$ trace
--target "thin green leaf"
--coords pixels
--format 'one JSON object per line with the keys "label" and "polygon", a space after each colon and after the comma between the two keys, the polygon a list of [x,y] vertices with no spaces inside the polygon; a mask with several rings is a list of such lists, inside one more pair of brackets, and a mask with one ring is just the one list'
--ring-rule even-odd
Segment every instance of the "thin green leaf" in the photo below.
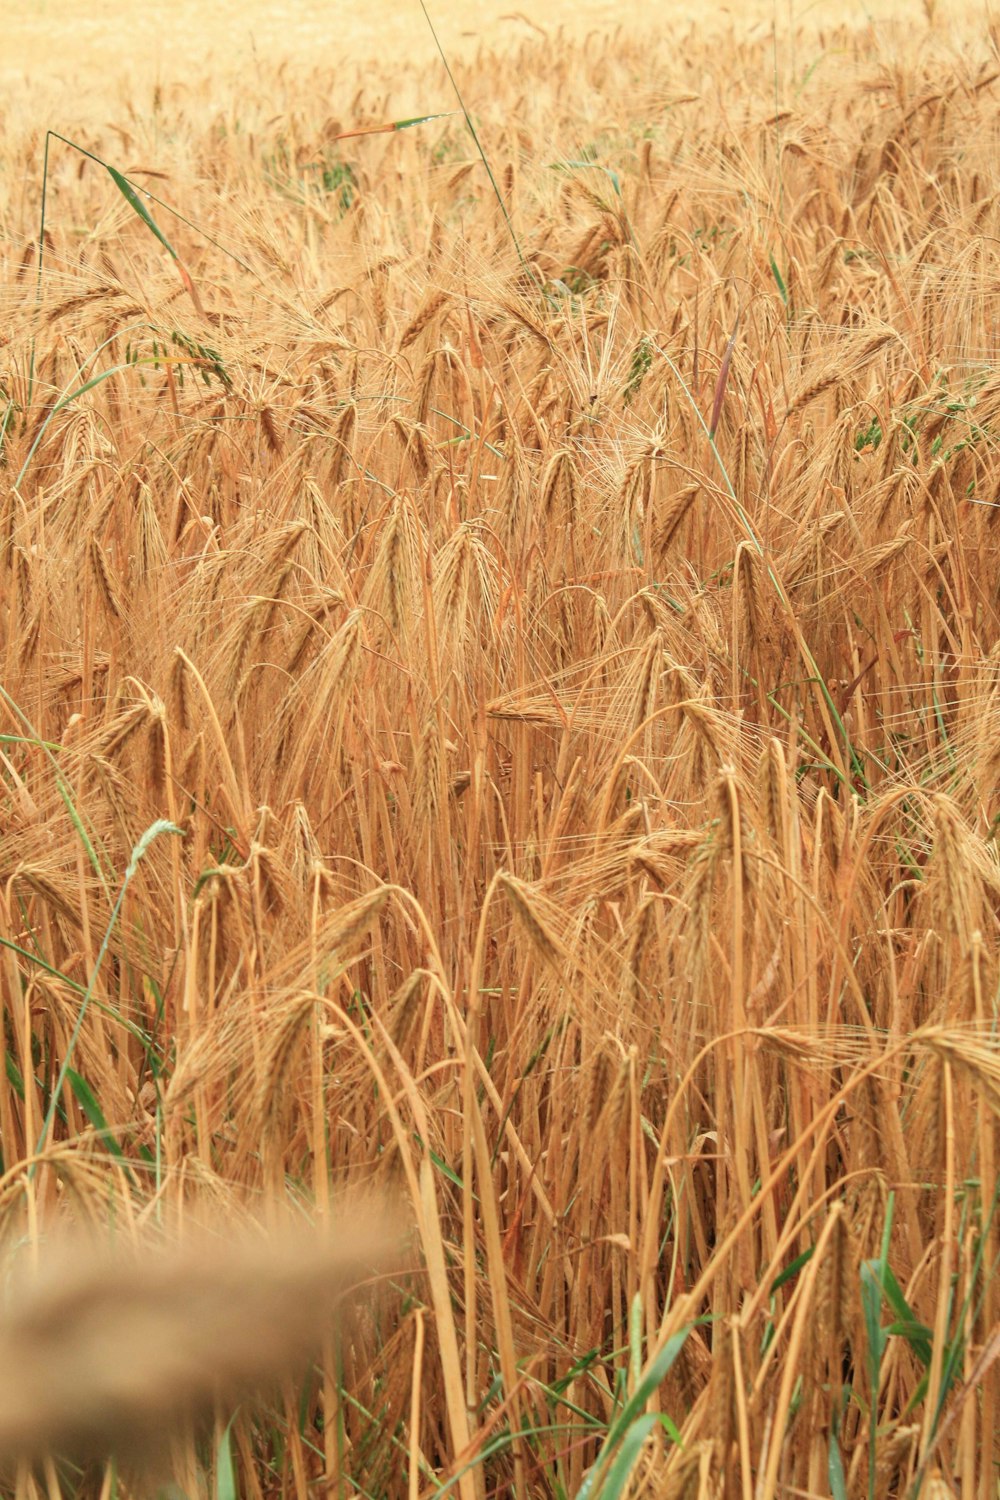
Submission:
{"label": "thin green leaf", "polygon": [[832,1500],[847,1500],[848,1494],[842,1456],[839,1445],[836,1427],[832,1426],[828,1453],[828,1478]]}
{"label": "thin green leaf", "polygon": [[[428,1147],[428,1155],[433,1165],[450,1181],[460,1189],[463,1189],[463,1184],[461,1179],[455,1171],[436,1153]],[[477,1196],[473,1195],[477,1202]]]}
{"label": "thin green leaf", "polygon": [[814,1254],[815,1247],[810,1247],[799,1255],[773,1280],[770,1290],[772,1294],[779,1290],[783,1285],[796,1276],[801,1269],[810,1261]]}
{"label": "thin green leaf", "polygon": [[634,1387],[638,1385],[641,1379],[643,1336],[643,1301],[641,1293],[636,1292],[632,1301],[629,1318],[629,1342],[630,1382]]}
{"label": "thin green leaf", "polygon": [[60,743],[52,741],[44,741],[40,742],[32,736],[24,736],[8,734],[0,734],[0,744],[15,744],[33,747],[47,748],[51,751],[58,751],[63,748]]}
{"label": "thin green leaf", "polygon": [[424,0],[418,0],[450,82],[454,91],[467,127],[480,156],[522,268],[534,283],[540,287],[539,279],[536,272],[528,265],[504,200],[477,132],[429,14]]}
{"label": "thin green leaf", "polygon": [[[577,1500],[590,1500],[599,1496],[604,1500],[605,1492],[603,1487],[596,1491],[595,1486],[615,1450],[640,1416],[649,1398],[662,1382],[680,1353],[687,1338],[695,1324],[686,1325],[670,1338],[650,1365],[644,1376],[610,1428],[596,1460],[578,1491]],[[656,1414],[646,1414],[655,1422]]]}
{"label": "thin green leaf", "polygon": [[664,1430],[676,1446],[683,1447],[683,1441],[679,1430],[671,1418],[665,1413],[656,1414],[658,1423]]}
{"label": "thin green leaf", "polygon": [[662,1382],[680,1353],[694,1325],[687,1324],[667,1342],[652,1363],[630,1399],[624,1407],[609,1434],[609,1441],[617,1442],[636,1416],[642,1411],[649,1398]]}
{"label": "thin green leaf", "polygon": [[880,1273],[884,1268],[884,1260],[868,1260],[861,1265],[861,1291],[863,1315],[868,1345],[868,1369],[871,1393],[871,1413],[869,1423],[869,1500],[875,1500],[876,1488],[877,1403],[881,1377],[881,1363],[886,1344],[887,1336],[881,1325],[880,1316],[882,1299]]}
{"label": "thin green leaf", "polygon": [[879,1261],[881,1270],[880,1280],[883,1280],[888,1269],[888,1259],[894,1213],[895,1192],[891,1191],[888,1195]]}
{"label": "thin green leaf", "polygon": [[878,1274],[879,1261],[865,1261],[860,1268],[862,1304],[872,1372],[877,1372],[885,1346],[885,1332],[880,1324],[881,1290]]}
{"label": "thin green leaf", "polygon": [[5,1066],[7,1078],[19,1098],[23,1103],[25,1096],[23,1077],[11,1054],[8,1050],[5,1055]]}
{"label": "thin green leaf", "polygon": [[[460,1177],[433,1149],[429,1148],[418,1134],[414,1132],[413,1139],[420,1148],[427,1151],[428,1156],[434,1166],[451,1182],[459,1189],[464,1191],[464,1185]],[[477,1195],[473,1194],[475,1201],[479,1201]]]}
{"label": "thin green leaf", "polygon": [[[86,995],[86,987],[50,963],[40,954],[31,952],[15,942],[0,935],[0,947],[5,947],[27,961],[38,966],[81,996]],[[152,1040],[148,1033],[135,1023],[123,1016],[113,1006],[92,998],[92,1002],[99,1011],[119,1025],[140,1043],[146,1049],[150,1048]]]}
{"label": "thin green leaf", "polygon": [[453,117],[457,111],[448,111],[400,120],[393,123],[391,128],[395,131],[406,129],[443,118]]}
{"label": "thin green leaf", "polygon": [[[91,378],[55,403],[49,410],[29,450],[15,481],[14,488],[18,488],[22,482],[29,466],[53,418],[71,402],[112,376],[128,370],[133,367],[126,364],[114,366]],[[34,742],[42,745],[41,739]]]}
{"label": "thin green leaf", "polygon": [[238,1500],[235,1467],[232,1454],[231,1431],[237,1413],[234,1413],[227,1424],[220,1437],[216,1457],[216,1500]]}
{"label": "thin green leaf", "polygon": [[175,261],[179,259],[177,253],[163,232],[156,223],[136,192],[125,177],[113,167],[105,163],[106,169],[117,187],[134,211],[143,221]]}
{"label": "thin green leaf", "polygon": [[639,528],[637,523],[633,523],[631,535],[632,550],[637,564],[640,567],[644,566],[644,556]]}
{"label": "thin green leaf", "polygon": [[85,1115],[98,1133],[103,1144],[111,1155],[121,1163],[130,1180],[135,1180],[121,1147],[110,1128],[95,1096],[87,1081],[71,1067],[66,1072],[66,1078]]}
{"label": "thin green leaf", "polygon": [[7,948],[26,960],[38,966],[54,977],[59,979],[76,992],[81,995],[86,993],[85,987],[65,974],[39,954],[34,953],[17,944],[13,940],[0,936],[0,946]]}
{"label": "thin green leaf", "polygon": [[[614,1462],[600,1491],[600,1500],[617,1500],[625,1491],[630,1476],[645,1443],[658,1421],[657,1414],[645,1414],[634,1421],[625,1436]],[[580,1496],[585,1492],[581,1487]]]}
{"label": "thin green leaf", "polygon": [[770,266],[775,282],[783,303],[787,308],[788,304],[788,294],[785,282],[780,272],[773,254],[769,257]]}
{"label": "thin green leaf", "polygon": [[[56,785],[71,821],[92,866],[106,893],[110,895],[108,884],[96,850],[76,807],[72,792],[47,742],[41,739],[31,721],[5,688],[0,683],[0,696],[27,730],[33,741],[43,752],[52,768]],[[29,453],[29,460],[40,439],[36,439]],[[23,468],[17,484],[23,475]]]}
{"label": "thin green leaf", "polygon": [[421,125],[430,121],[450,117],[458,112],[450,111],[441,113],[409,118],[377,125],[362,126],[336,134],[331,138],[333,142],[370,135],[391,133]]}
{"label": "thin green leaf", "polygon": [[53,1088],[48,1109],[41,1128],[34,1154],[35,1158],[28,1167],[28,1180],[33,1180],[59,1106],[58,1101],[71,1068],[71,1060],[76,1049],[100,970],[109,948],[112,934],[117,923],[125,895],[142,859],[155,839],[165,833],[183,836],[183,830],[167,820],[159,819],[148,827],[134,847],[98,953],[92,973],[67,1045],[65,1056]]}
{"label": "thin green leaf", "polygon": [[896,1320],[885,1329],[886,1334],[904,1338],[913,1352],[925,1367],[929,1367],[931,1356],[932,1330],[916,1319]]}

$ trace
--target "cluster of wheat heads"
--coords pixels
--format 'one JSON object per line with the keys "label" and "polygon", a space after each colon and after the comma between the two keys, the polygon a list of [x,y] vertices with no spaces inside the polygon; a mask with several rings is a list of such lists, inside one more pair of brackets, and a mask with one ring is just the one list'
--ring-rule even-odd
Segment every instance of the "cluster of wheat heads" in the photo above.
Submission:
{"label": "cluster of wheat heads", "polygon": [[[259,76],[256,97],[213,77],[162,90],[79,143],[184,213],[148,206],[195,280],[193,301],[166,251],[98,163],[57,141],[48,155],[44,274],[37,284],[42,132],[3,122],[0,546],[2,679],[0,1217],[7,1246],[65,1225],[183,1224],[188,1207],[324,1222],[334,1193],[361,1186],[394,1202],[409,1226],[410,1264],[389,1298],[326,1343],[319,1363],[214,1436],[175,1445],[176,1477],[188,1495],[429,1497],[720,1496],[995,1494],[996,1162],[1000,728],[996,134],[1000,63],[989,35],[958,45],[865,32],[780,40],[541,43],[456,70],[506,211],[502,212],[461,117],[338,143],[343,131],[452,105],[441,75]],[[68,1460],[18,1470],[17,1492],[51,1500],[84,1484]],[[99,1493],[128,1492],[109,1466]]]}

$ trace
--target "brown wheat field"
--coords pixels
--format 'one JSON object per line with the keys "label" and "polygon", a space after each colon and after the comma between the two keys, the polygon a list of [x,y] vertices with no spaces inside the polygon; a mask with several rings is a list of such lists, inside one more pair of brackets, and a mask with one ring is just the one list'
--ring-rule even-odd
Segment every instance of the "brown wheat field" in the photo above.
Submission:
{"label": "brown wheat field", "polygon": [[[473,137],[439,58],[313,70],[258,53],[251,73],[152,78],[73,130],[20,104],[0,114],[0,1239],[5,1285],[74,1234],[74,1262],[0,1312],[0,1488],[17,1497],[543,1500],[996,1497],[998,1490],[997,1114],[1000,1109],[1000,332],[1000,33],[971,19],[960,35],[929,4],[907,27],[743,27],[708,33],[539,35],[452,55]],[[86,1260],[113,1236],[125,1261]]]}

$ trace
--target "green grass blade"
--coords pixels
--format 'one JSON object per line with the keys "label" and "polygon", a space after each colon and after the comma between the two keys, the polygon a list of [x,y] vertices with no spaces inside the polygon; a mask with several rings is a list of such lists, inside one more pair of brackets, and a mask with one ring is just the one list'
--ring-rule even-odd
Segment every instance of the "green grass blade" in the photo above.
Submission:
{"label": "green grass blade", "polygon": [[930,1366],[932,1330],[915,1318],[895,1321],[886,1327],[885,1333],[890,1336],[898,1336],[904,1338],[913,1352],[925,1367]]}
{"label": "green grass blade", "polygon": [[880,1272],[882,1263],[877,1260],[864,1262],[861,1267],[861,1291],[863,1315],[868,1347],[868,1369],[871,1391],[869,1419],[869,1500],[876,1500],[877,1415],[878,1393],[881,1380],[881,1365],[887,1337],[880,1322],[881,1300]]}
{"label": "green grass blade", "polygon": [[848,1500],[848,1493],[845,1474],[836,1425],[832,1425],[828,1453],[828,1479],[832,1500]]}
{"label": "green grass blade", "polygon": [[[48,412],[37,433],[24,460],[13,486],[15,490],[20,486],[52,420],[61,411],[72,402],[110,377],[135,367],[134,363],[114,366],[89,379],[82,385],[58,400]],[[131,332],[143,325],[135,324],[116,331],[112,339]],[[110,339],[96,349],[91,357],[95,358],[111,340]]]}
{"label": "green grass blade", "polygon": [[[576,1500],[603,1500],[605,1490],[595,1488],[613,1453],[640,1417],[649,1398],[662,1382],[680,1353],[687,1338],[695,1324],[691,1323],[684,1326],[670,1338],[650,1365],[644,1376],[610,1428],[600,1452],[578,1493]],[[656,1422],[655,1414],[647,1414]]]}
{"label": "green grass blade", "polygon": [[[48,131],[45,138],[38,243],[38,266],[36,282],[36,306],[40,302],[44,264],[49,154],[52,132]],[[30,408],[32,401],[34,385],[36,358],[36,338],[33,331],[30,347],[28,387],[26,407]]]}
{"label": "green grass blade", "polygon": [[630,1399],[623,1408],[609,1435],[609,1440],[617,1442],[643,1408],[650,1397],[662,1382],[680,1353],[695,1324],[687,1324],[669,1339],[652,1363]]}
{"label": "green grass blade", "polygon": [[216,1456],[216,1475],[215,1500],[238,1500],[235,1466],[232,1453],[231,1430],[237,1414],[235,1412],[220,1435]]}
{"label": "green grass blade", "polygon": [[395,131],[403,130],[443,118],[451,117],[456,112],[448,111],[399,120],[393,123],[391,128]]}
{"label": "green grass blade", "polygon": [[57,1112],[59,1098],[66,1083],[75,1051],[97,979],[108,950],[127,890],[142,860],[155,839],[165,833],[184,836],[182,830],[167,820],[159,819],[148,827],[134,847],[96,959],[93,971],[80,1007],[59,1073],[52,1090],[49,1106],[44,1119],[28,1174],[29,1181],[33,1179]]}
{"label": "green grass blade", "polygon": [[8,1050],[5,1055],[5,1069],[7,1078],[22,1104],[25,1098],[24,1079],[11,1054]]}
{"label": "green grass blade", "polygon": [[[56,966],[50,963],[40,954],[32,952],[11,940],[0,935],[0,947],[4,947],[58,979],[73,991],[81,996],[86,995],[86,987],[63,972]],[[130,1020],[113,1007],[104,1002],[92,999],[92,1004],[102,1013],[119,1025],[148,1051],[153,1045],[151,1036],[134,1022]]]}
{"label": "green grass blade", "polygon": [[772,1295],[776,1292],[786,1283],[795,1277],[798,1273],[812,1258],[816,1247],[810,1247],[797,1256],[793,1260],[773,1281],[770,1288]]}
{"label": "green grass blade", "polygon": [[629,1358],[630,1368],[629,1372],[630,1386],[634,1389],[639,1385],[641,1378],[643,1338],[643,1303],[641,1294],[637,1291],[630,1306],[629,1325]]}
{"label": "green grass blade", "polygon": [[32,743],[41,749],[49,761],[54,774],[56,784],[71,821],[91,864],[106,894],[110,895],[105,873],[93,843],[89,836],[78,811],[70,788],[47,742],[38,735],[28,717],[5,689],[0,684],[0,696],[27,730]]}
{"label": "green grass blade", "polygon": [[[182,222],[197,230],[197,226],[193,225],[175,210],[144,188],[139,188],[102,158],[56,131],[48,130],[46,134],[43,175],[36,302],[40,302],[44,263],[45,229],[49,150],[51,140],[58,140],[107,171],[133,210],[142,220],[168,252],[176,265],[183,284],[199,314],[204,315],[198,292],[189,273],[169,240],[157,224],[139,196],[140,192],[158,205],[165,208]],[[247,270],[252,270],[245,262],[205,234],[206,239]],[[29,406],[33,387],[35,360],[33,339],[29,376]]]}
{"label": "green grass blade", "polygon": [[132,186],[124,176],[109,164],[104,163],[106,170],[132,209],[137,214],[175,261],[179,258],[177,252],[163,232],[156,223]]}
{"label": "green grass blade", "polygon": [[[647,1439],[658,1423],[658,1416],[654,1414],[645,1414],[634,1421],[625,1436],[605,1481],[599,1492],[599,1500],[616,1500],[624,1493],[634,1466]],[[584,1495],[581,1488],[580,1496]]]}
{"label": "green grass blade", "polygon": [[389,122],[380,125],[364,126],[340,132],[329,139],[336,142],[368,135],[392,133],[411,128],[443,118],[448,118],[454,115],[456,111],[448,111]]}
{"label": "green grass blade", "polygon": [[124,1152],[110,1127],[90,1086],[84,1078],[70,1067],[66,1072],[66,1078],[85,1115],[98,1133],[102,1143],[108,1151],[123,1167],[130,1181],[134,1184],[135,1178],[127,1162]]}
{"label": "green grass blade", "polygon": [[53,977],[58,979],[81,996],[86,993],[86,987],[68,976],[40,955],[32,952],[10,939],[0,935],[0,946],[8,949],[27,961],[38,966]]}
{"label": "green grass blade", "polygon": [[538,278],[528,265],[491,167],[463,98],[426,7],[424,0],[420,0],[421,7],[450,82],[454,91],[467,127],[482,161],[522,268],[537,285]]}
{"label": "green grass blade", "polygon": [[904,1337],[924,1367],[928,1370],[931,1360],[933,1333],[917,1317],[907,1300],[891,1268],[885,1263],[881,1268],[880,1280],[883,1293],[895,1319],[885,1332]]}

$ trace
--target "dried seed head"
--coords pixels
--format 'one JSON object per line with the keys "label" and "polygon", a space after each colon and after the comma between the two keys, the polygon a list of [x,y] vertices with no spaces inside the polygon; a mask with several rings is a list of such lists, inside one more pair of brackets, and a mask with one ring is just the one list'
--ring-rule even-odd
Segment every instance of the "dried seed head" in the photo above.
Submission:
{"label": "dried seed head", "polygon": [[576,457],[570,450],[562,449],[555,453],[546,466],[540,482],[540,512],[547,522],[553,525],[566,525],[575,522],[577,509],[577,496],[575,471]]}
{"label": "dried seed head", "polygon": [[702,488],[699,484],[688,484],[680,489],[676,494],[656,507],[654,513],[654,545],[661,556],[667,552]]}
{"label": "dried seed head", "polygon": [[388,1005],[388,1020],[387,1027],[390,1037],[397,1048],[403,1049],[422,1010],[421,997],[427,975],[426,970],[418,969],[413,971],[390,998]]}
{"label": "dried seed head", "polygon": [[148,723],[148,711],[145,705],[138,704],[120,711],[98,737],[94,748],[97,755],[105,759],[110,759],[117,755],[138,730]]}
{"label": "dried seed head", "polygon": [[782,744],[772,737],[766,744],[758,762],[756,781],[757,800],[764,817],[765,826],[783,852],[785,846],[785,834],[788,818],[787,814],[790,794],[787,769]]}
{"label": "dried seed head", "polygon": [[[644,955],[651,942],[655,930],[656,914],[656,898],[651,894],[647,894],[641,900],[635,915],[628,947],[626,963],[630,979],[630,988],[634,998],[640,989]],[[642,863],[641,858],[637,858],[637,863]]]}
{"label": "dried seed head", "polygon": [[162,797],[166,786],[167,770],[167,736],[166,717],[163,705],[160,704],[148,714],[147,757],[147,778],[154,797],[158,799]]}
{"label": "dried seed head", "polygon": [[630,1060],[626,1057],[621,1060],[599,1121],[598,1130],[603,1139],[610,1143],[619,1143],[625,1145],[626,1118],[630,1094]]}
{"label": "dried seed head", "polygon": [[659,630],[653,632],[645,647],[641,658],[637,680],[635,684],[631,721],[631,728],[635,730],[649,721],[656,708],[659,684],[664,662],[663,640]]}
{"label": "dried seed head", "polygon": [[272,454],[280,455],[283,450],[283,445],[274,414],[270,406],[262,405],[259,412],[261,427],[267,447]]}
{"label": "dried seed head", "polygon": [[390,424],[402,445],[404,461],[408,459],[418,481],[426,480],[431,470],[433,458],[433,450],[424,427],[419,424],[408,422],[396,414]]}
{"label": "dried seed head", "polygon": [[530,887],[515,877],[504,872],[498,876],[498,884],[505,893],[518,920],[534,949],[545,962],[557,968],[561,966],[563,956],[562,947],[540,915],[537,901]]}
{"label": "dried seed head", "polygon": [[432,322],[440,310],[449,299],[447,293],[439,290],[430,294],[425,300],[405,329],[400,339],[399,352],[409,347]]}
{"label": "dried seed head", "polygon": [[979,851],[974,847],[963,818],[955,804],[946,794],[936,793],[931,798],[933,845],[929,866],[930,874],[929,892],[934,927],[941,933],[952,933],[958,936],[963,948],[967,948],[972,931],[983,926],[982,890],[976,878]]}
{"label": "dried seed head", "polygon": [[253,1117],[261,1139],[273,1139],[285,1134],[296,1103],[297,1083],[303,1076],[302,1055],[317,1002],[315,994],[307,994],[293,997],[269,1008],[266,1053],[253,1110]]}
{"label": "dried seed head", "polygon": [[615,1062],[603,1046],[593,1050],[590,1064],[585,1075],[581,1117],[588,1138],[593,1137],[597,1124],[608,1101],[615,1079]]}
{"label": "dried seed head", "polygon": [[346,404],[337,421],[333,434],[334,457],[331,469],[330,480],[333,488],[340,486],[351,467],[351,457],[358,418],[358,410],[356,404],[352,401]]}
{"label": "dried seed head", "polygon": [[821,375],[815,378],[802,388],[794,397],[789,408],[790,415],[802,409],[841,381],[842,377],[841,367],[835,365]]}
{"label": "dried seed head", "polygon": [[362,896],[340,909],[324,921],[321,931],[324,949],[336,951],[342,959],[347,957],[358,938],[364,935],[385,909],[391,892],[388,886],[380,886],[375,890]]}
{"label": "dried seed head", "polygon": [[[841,1369],[843,1345],[849,1326],[849,1318],[856,1292],[857,1268],[851,1261],[851,1241],[845,1224],[842,1204],[834,1204],[831,1211],[835,1218],[818,1278],[816,1301],[817,1335],[815,1345],[826,1361],[829,1375],[833,1375]],[[824,1372],[820,1370],[816,1378],[822,1379]]]}
{"label": "dried seed head", "polygon": [[734,577],[734,581],[739,590],[740,624],[748,654],[760,652],[763,636],[764,608],[761,596],[760,575],[760,558],[755,548],[743,541],[737,549]]}
{"label": "dried seed head", "polygon": [[90,569],[98,597],[108,615],[117,620],[122,619],[122,610],[117,586],[111,572],[108,560],[95,534],[91,534],[87,546],[87,552]]}
{"label": "dried seed head", "polygon": [[441,782],[442,752],[439,729],[436,718],[431,718],[425,725],[418,741],[414,758],[413,783],[413,811],[415,831],[419,838],[427,837],[434,824],[441,801],[442,786]]}

